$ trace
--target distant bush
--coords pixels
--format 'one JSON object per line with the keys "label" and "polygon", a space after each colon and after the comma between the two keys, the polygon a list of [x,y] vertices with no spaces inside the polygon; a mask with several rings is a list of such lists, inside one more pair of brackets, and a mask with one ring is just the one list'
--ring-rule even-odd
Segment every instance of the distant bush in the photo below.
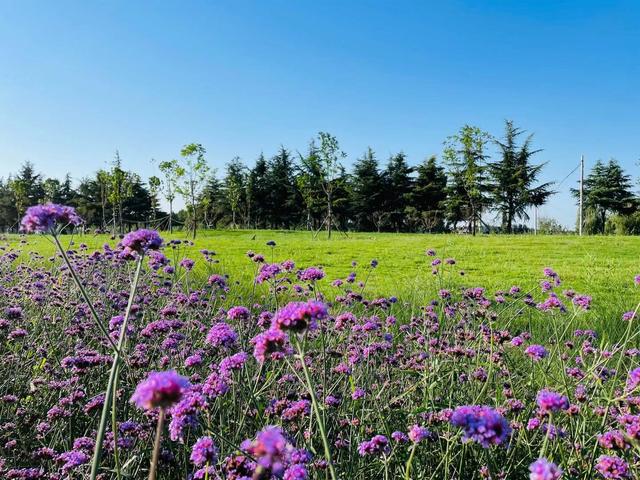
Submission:
{"label": "distant bush", "polygon": [[545,217],[541,217],[538,221],[538,232],[542,234],[552,235],[553,234],[562,234],[568,232],[556,219]]}
{"label": "distant bush", "polygon": [[605,233],[619,235],[636,235],[640,234],[640,212],[636,212],[629,215],[623,215],[617,214],[613,215],[607,219],[605,227]]}

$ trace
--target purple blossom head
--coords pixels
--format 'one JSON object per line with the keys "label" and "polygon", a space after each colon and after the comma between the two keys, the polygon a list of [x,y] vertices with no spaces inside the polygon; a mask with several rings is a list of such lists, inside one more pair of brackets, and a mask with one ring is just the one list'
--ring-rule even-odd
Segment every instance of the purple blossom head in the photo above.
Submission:
{"label": "purple blossom head", "polygon": [[624,479],[629,477],[629,466],[624,460],[616,456],[601,455],[597,460],[595,468],[602,477],[606,479]]}
{"label": "purple blossom head", "polygon": [[363,388],[357,387],[352,393],[352,399],[354,400],[358,400],[363,398],[366,396],[366,392]]}
{"label": "purple blossom head", "polygon": [[324,303],[315,301],[308,301],[306,302],[291,302],[277,312],[272,323],[272,328],[283,330],[289,330],[298,333],[308,330],[315,330],[317,327],[317,321],[326,318],[328,314],[326,305]]}
{"label": "purple blossom head", "polygon": [[538,392],[536,399],[537,404],[541,413],[545,414],[567,409],[569,406],[568,398],[550,390],[545,389]]}
{"label": "purple blossom head", "polygon": [[563,472],[558,466],[544,458],[540,458],[529,466],[530,473],[529,480],[557,480],[561,478]]}
{"label": "purple blossom head", "polygon": [[464,432],[463,439],[466,441],[474,441],[480,444],[485,448],[503,443],[510,435],[511,429],[507,420],[499,413],[491,407],[473,405],[475,406],[462,406],[455,409],[451,417],[450,422],[455,426],[462,428]]}
{"label": "purple blossom head", "polygon": [[633,310],[625,312],[622,316],[622,319],[625,321],[630,321],[634,319],[635,317],[636,312]]}
{"label": "purple blossom head", "polygon": [[143,254],[149,250],[158,250],[164,242],[156,230],[140,229],[126,234],[120,243],[123,249],[125,254],[130,254],[134,252],[139,254]]}
{"label": "purple blossom head", "polygon": [[250,310],[243,306],[234,306],[228,310],[227,314],[227,318],[231,320],[247,320],[250,315]]}
{"label": "purple blossom head", "polygon": [[304,465],[298,464],[294,464],[287,469],[284,473],[283,480],[305,480],[308,478],[308,474],[307,470]]}
{"label": "purple blossom head", "polygon": [[179,263],[179,265],[183,268],[188,271],[192,270],[195,264],[194,260],[187,258],[183,258]]}
{"label": "purple blossom head", "polygon": [[575,306],[583,310],[589,310],[591,305],[592,297],[587,295],[575,295],[572,300]]}
{"label": "purple blossom head", "polygon": [[88,463],[91,458],[87,453],[80,451],[73,450],[63,453],[57,457],[57,461],[63,464],[61,468],[63,473],[67,474],[71,471],[84,464]]}
{"label": "purple blossom head", "polygon": [[630,447],[629,443],[628,443],[624,433],[619,430],[611,430],[598,435],[598,444],[602,447],[611,450],[619,449],[620,450],[624,450]]}
{"label": "purple blossom head", "polygon": [[255,279],[256,283],[260,284],[266,281],[274,279],[282,270],[280,265],[276,263],[270,264],[265,264],[261,265],[259,272]]}
{"label": "purple blossom head", "polygon": [[253,338],[250,342],[254,344],[254,356],[258,362],[263,363],[267,360],[279,360],[285,357],[290,351],[289,340],[287,334],[280,330],[272,328]]}
{"label": "purple blossom head", "polygon": [[232,347],[238,339],[238,335],[227,323],[222,322],[214,324],[209,331],[206,338],[206,342],[213,347]]}
{"label": "purple blossom head", "polygon": [[374,455],[379,455],[391,453],[390,452],[389,440],[383,435],[376,435],[369,440],[362,442],[358,447],[358,452],[361,456]]}
{"label": "purple blossom head", "polygon": [[536,306],[539,310],[544,311],[552,311],[555,309],[561,312],[567,311],[564,305],[554,293],[551,293],[544,301],[537,304]]}
{"label": "purple blossom head", "polygon": [[274,426],[267,426],[257,434],[255,440],[251,441],[247,440],[241,444],[241,448],[254,458],[258,464],[258,468],[262,469],[268,479],[271,475],[278,476],[282,475],[288,462],[288,457],[292,454],[293,447],[288,441],[280,427]]}
{"label": "purple blossom head", "polygon": [[53,233],[56,226],[60,226],[71,225],[76,226],[81,224],[82,220],[73,207],[65,206],[57,204],[47,203],[49,204],[32,206],[28,208],[21,222],[21,231],[28,233],[40,233],[49,232]]}
{"label": "purple blossom head", "polygon": [[134,393],[131,398],[131,402],[135,403],[140,409],[150,409],[158,407],[165,408],[170,406],[177,402],[181,399],[184,392],[190,385],[187,379],[181,376],[174,371],[166,371],[162,372],[151,372],[147,378],[138,384]]}
{"label": "purple blossom head", "polygon": [[193,446],[190,459],[193,464],[200,467],[206,464],[215,464],[217,460],[218,450],[212,438],[207,436],[199,438]]}
{"label": "purple blossom head", "polygon": [[430,432],[426,428],[416,424],[409,428],[408,437],[411,441],[415,443],[419,443],[424,440],[428,439]]}
{"label": "purple blossom head", "polygon": [[534,360],[538,361],[547,356],[548,354],[547,350],[541,345],[534,344],[529,346],[525,350],[525,354]]}
{"label": "purple blossom head", "polygon": [[394,431],[391,435],[392,439],[397,442],[400,443],[405,443],[409,441],[409,437],[403,432],[399,431]]}
{"label": "purple blossom head", "polygon": [[629,372],[626,383],[626,388],[627,392],[631,392],[635,390],[640,384],[640,367],[637,367]]}
{"label": "purple blossom head", "polygon": [[310,267],[299,273],[298,278],[302,281],[314,281],[321,280],[325,275],[324,271],[319,268],[315,267]]}

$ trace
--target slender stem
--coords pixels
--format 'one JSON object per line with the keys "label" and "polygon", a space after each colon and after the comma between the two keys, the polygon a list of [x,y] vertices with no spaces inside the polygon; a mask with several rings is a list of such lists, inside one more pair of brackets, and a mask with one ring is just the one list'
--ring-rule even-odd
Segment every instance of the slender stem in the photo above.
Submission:
{"label": "slender stem", "polygon": [[[622,344],[619,350],[619,355],[613,377],[610,381],[611,385],[606,400],[607,404],[600,424],[600,432],[606,424],[611,407],[612,399],[615,395],[614,391],[620,368],[621,368],[625,353],[632,329],[632,322],[635,321],[637,313],[640,309],[640,301],[634,310],[632,318],[629,321],[624,335]],[[594,461],[598,446],[598,442],[595,442],[591,452],[591,464]]]}
{"label": "slender stem", "polygon": [[[114,458],[115,468],[117,480],[120,480],[121,476],[119,457],[118,446],[117,412],[117,389],[114,389],[112,393],[111,408],[111,416],[112,428],[114,447]],[[119,364],[116,372],[114,384],[118,384],[120,368]]]}
{"label": "slender stem", "polygon": [[117,390],[117,381],[121,359],[120,353],[124,344],[129,317],[140,275],[144,256],[140,254],[136,267],[134,278],[131,287],[128,303],[120,330],[118,344],[114,356],[111,368],[99,425],[94,450],[94,454],[91,469],[90,479],[95,480],[97,476],[102,453],[102,446],[105,434],[111,401]]}
{"label": "slender stem", "polygon": [[115,351],[118,352],[118,348],[112,338],[111,338],[107,329],[99,317],[84,287],[81,282],[68,257],[65,250],[61,244],[57,235],[54,232],[52,235],[59,251],[66,264],[73,279],[80,291],[82,297],[87,304],[92,315],[97,325],[108,340]]}
{"label": "slender stem", "polygon": [[306,364],[303,351],[299,339],[296,338],[295,343],[302,366],[308,390],[311,397],[313,409],[320,432],[329,471],[332,480],[337,480],[337,476],[332,461],[331,453],[325,429],[324,421],[322,416],[311,380],[308,368]]}
{"label": "slender stem", "polygon": [[406,464],[405,470],[405,474],[404,479],[406,480],[410,480],[410,472],[417,445],[417,443],[414,443],[411,449],[409,458]]}
{"label": "slender stem", "polygon": [[164,408],[161,408],[158,419],[153,450],[149,473],[149,480],[155,480],[156,478],[157,466],[159,458],[163,425],[164,423],[165,413]]}

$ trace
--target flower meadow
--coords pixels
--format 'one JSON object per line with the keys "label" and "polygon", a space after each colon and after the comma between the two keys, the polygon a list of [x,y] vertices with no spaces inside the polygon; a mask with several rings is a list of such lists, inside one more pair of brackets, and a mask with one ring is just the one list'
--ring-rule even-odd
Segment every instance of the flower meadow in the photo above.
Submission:
{"label": "flower meadow", "polygon": [[[222,270],[214,251],[203,249],[197,259],[184,257],[185,240],[164,241],[157,231],[138,229],[94,252],[61,234],[82,221],[70,207],[47,205],[30,207],[22,224],[25,235],[16,246],[0,245],[0,328],[2,380],[0,390],[0,477],[10,479],[295,479],[632,479],[640,477],[640,376],[637,308],[616,315],[624,333],[614,344],[604,342],[597,332],[574,327],[598,299],[564,285],[560,272],[541,267],[538,287],[528,292],[514,284],[493,292],[466,283],[461,259],[444,258],[425,245],[424,262],[433,270],[424,287],[436,292],[430,302],[414,306],[409,299],[376,296],[366,288],[379,263],[374,259],[360,259],[345,278],[329,278],[319,266],[296,264],[295,259],[279,258],[276,242],[265,244],[265,253],[247,252],[246,261],[255,271],[250,283]],[[30,234],[46,235],[59,249],[50,259],[29,250]],[[536,338],[529,328],[532,322],[545,322],[551,335]]]}

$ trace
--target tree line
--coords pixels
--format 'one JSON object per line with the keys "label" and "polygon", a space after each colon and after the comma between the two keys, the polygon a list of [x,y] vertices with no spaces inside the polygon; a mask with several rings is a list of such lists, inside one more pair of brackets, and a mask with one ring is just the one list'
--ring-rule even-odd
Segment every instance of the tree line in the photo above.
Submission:
{"label": "tree line", "polygon": [[[205,147],[196,143],[185,145],[176,159],[154,163],[157,173],[144,181],[139,174],[125,169],[118,152],[108,168],[99,170],[74,186],[69,174],[62,180],[42,177],[29,162],[24,164],[18,173],[0,181],[0,225],[5,229],[15,229],[21,216],[29,205],[48,201],[73,205],[86,221],[87,226],[114,233],[121,233],[136,226],[145,225],[171,230],[178,226],[196,235],[198,228],[253,228],[326,230],[329,236],[336,231],[442,232],[461,231],[472,234],[492,228],[508,233],[528,230],[521,223],[528,220],[531,207],[543,205],[553,193],[552,183],[540,183],[539,178],[545,163],[534,163],[533,158],[542,150],[532,147],[533,137],[506,120],[503,134],[497,138],[477,127],[466,125],[445,140],[440,162],[434,155],[411,167],[404,152],[393,154],[383,163],[370,147],[354,162],[349,172],[342,163],[346,155],[333,135],[322,131],[309,144],[305,152],[294,152],[282,147],[271,157],[260,154],[251,168],[235,157],[218,174],[208,166]],[[585,184],[586,204],[593,217],[587,217],[587,225],[603,229],[610,214],[632,215],[637,208],[637,202],[629,192],[630,180],[613,160],[607,164],[598,163]],[[604,190],[600,183],[604,180],[625,191]],[[177,197],[185,207],[174,212]],[[618,178],[610,175],[616,164],[620,172]],[[611,194],[617,200],[607,203]]]}

